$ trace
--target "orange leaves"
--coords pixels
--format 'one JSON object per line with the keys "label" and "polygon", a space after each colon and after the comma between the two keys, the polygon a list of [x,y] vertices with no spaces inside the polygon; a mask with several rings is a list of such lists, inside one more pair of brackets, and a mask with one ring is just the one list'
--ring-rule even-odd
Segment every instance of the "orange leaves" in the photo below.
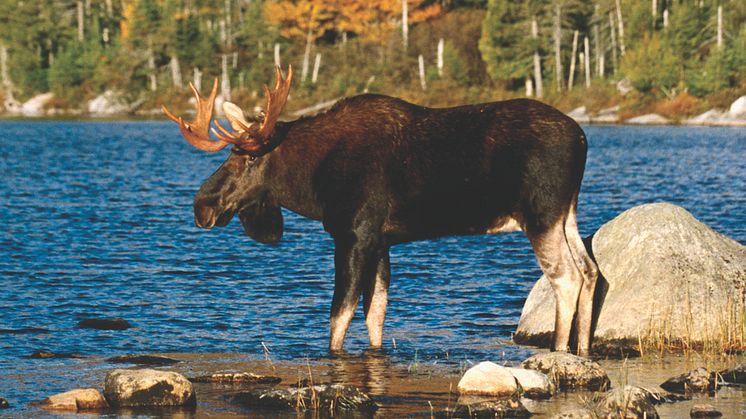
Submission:
{"label": "orange leaves", "polygon": [[[281,34],[288,38],[305,39],[310,28],[313,37],[317,39],[329,31],[351,33],[366,41],[378,41],[401,26],[402,0],[377,0],[362,2],[358,0],[274,0],[266,3],[265,14],[270,21],[279,25]],[[415,23],[427,20],[440,15],[443,10],[438,2],[424,7],[420,7],[425,0],[408,0],[409,22]]]}

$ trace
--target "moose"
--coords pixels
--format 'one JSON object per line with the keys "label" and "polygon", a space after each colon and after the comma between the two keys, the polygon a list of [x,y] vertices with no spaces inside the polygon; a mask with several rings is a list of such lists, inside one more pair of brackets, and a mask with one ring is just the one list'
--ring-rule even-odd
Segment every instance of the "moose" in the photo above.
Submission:
{"label": "moose", "polygon": [[281,207],[321,223],[334,240],[335,283],[331,307],[329,348],[332,353],[342,351],[346,333],[362,294],[366,324],[371,348],[381,348],[390,277],[389,248],[394,245],[449,235],[471,235],[523,230],[529,240],[541,268],[555,290],[556,306],[553,351],[569,351],[572,325],[577,332],[577,353],[589,354],[593,298],[598,270],[585,248],[578,231],[576,217],[577,201],[586,162],[587,141],[583,131],[572,119],[552,107],[527,98],[446,108],[427,108],[381,94],[364,94],[339,100],[329,111],[287,122],[279,121],[293,80],[292,66],[285,77],[277,66],[275,88],[264,87],[267,103],[264,113],[249,119],[237,105],[225,101],[222,108],[230,125],[228,129],[212,118],[218,79],[207,99],[190,85],[197,100],[196,118],[189,123],[163,107],[164,113],[179,125],[180,133],[192,146],[213,153],[232,145],[230,155],[200,188],[194,200],[195,223],[201,229],[227,225],[236,212],[248,237],[265,244],[280,241],[284,229]]}

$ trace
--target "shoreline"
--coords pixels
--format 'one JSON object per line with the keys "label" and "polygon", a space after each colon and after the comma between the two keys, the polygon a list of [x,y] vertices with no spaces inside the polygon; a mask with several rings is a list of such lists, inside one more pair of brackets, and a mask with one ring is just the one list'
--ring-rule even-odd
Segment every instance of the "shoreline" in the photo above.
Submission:
{"label": "shoreline", "polygon": [[[383,352],[373,352],[353,356],[325,357],[317,359],[263,360],[242,353],[157,353],[151,354],[176,359],[179,363],[168,366],[144,366],[161,370],[178,372],[190,378],[203,375],[226,372],[249,372],[280,377],[282,381],[276,388],[291,387],[300,381],[310,380],[318,384],[340,383],[354,385],[370,395],[380,407],[374,417],[402,417],[429,415],[455,406],[459,397],[456,388],[463,371],[472,365],[457,367],[440,365],[433,362],[420,363],[414,370],[411,364],[395,362]],[[11,401],[11,408],[4,413],[36,417],[50,416],[49,412],[27,404],[52,394],[35,394],[23,403],[16,398],[30,388],[28,379],[32,378],[39,382],[56,381],[52,391],[65,391],[78,387],[100,388],[107,371],[119,368],[133,368],[130,364],[111,364],[103,357],[69,360],[35,360],[36,371],[31,374],[11,373],[4,378],[7,385],[15,382],[19,392],[1,395]],[[712,356],[694,353],[688,355],[657,353],[624,360],[602,359],[596,360],[608,374],[614,389],[627,384],[648,388],[655,388],[666,379],[697,367],[704,367],[714,370],[735,365],[743,357],[737,356]],[[256,387],[244,384],[208,383],[194,382],[197,399],[196,416],[244,417],[255,412],[227,400],[231,395]],[[714,395],[698,394],[690,400],[657,405],[661,417],[687,417],[692,406],[699,403],[713,404],[726,417],[737,417],[746,407],[746,389],[738,387],[725,387]],[[535,417],[547,417],[582,407],[598,393],[588,391],[561,392],[546,400],[521,399]],[[277,417],[295,417],[295,413],[278,412]],[[495,361],[509,366],[518,362]],[[531,348],[538,353],[546,351]]]}
{"label": "shoreline", "polygon": [[[112,122],[118,123],[137,122],[171,122],[167,118],[157,115],[148,113],[146,114],[136,114],[98,115],[62,114],[36,116],[9,114],[0,114],[0,122],[86,122],[84,123],[97,122],[105,123]],[[716,128],[742,128],[746,127],[746,120],[715,122],[695,122],[677,121],[669,120],[663,123],[659,122],[635,122],[621,121],[617,122],[604,120],[597,121],[572,118],[581,126],[640,127],[660,126],[663,127],[693,127]]]}

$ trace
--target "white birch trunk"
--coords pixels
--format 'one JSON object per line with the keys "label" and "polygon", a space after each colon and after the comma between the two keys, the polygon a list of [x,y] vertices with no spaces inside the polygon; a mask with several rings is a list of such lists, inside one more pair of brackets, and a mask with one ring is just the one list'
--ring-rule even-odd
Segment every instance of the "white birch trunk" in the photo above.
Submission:
{"label": "white birch trunk", "polygon": [[561,9],[559,3],[555,3],[554,26],[554,36],[555,56],[555,60],[556,84],[557,91],[562,91],[562,82],[563,78],[562,74],[561,51]]}
{"label": "white birch trunk", "polygon": [[152,42],[149,42],[149,45],[147,53],[148,55],[147,63],[149,72],[148,76],[149,80],[149,88],[152,92],[157,91],[158,86],[157,82],[157,78],[154,53],[152,47]]}
{"label": "white birch trunk", "polygon": [[312,43],[312,30],[311,25],[312,27],[313,22],[311,22],[308,29],[307,33],[305,49],[302,64],[301,81],[304,84],[307,78],[310,64],[310,58]]}
{"label": "white birch trunk", "polygon": [[420,54],[418,58],[419,68],[419,75],[421,87],[423,91],[427,89],[427,87],[425,75],[425,69],[424,58],[422,54]]}
{"label": "white birch trunk", "polygon": [[77,35],[79,43],[84,41],[85,22],[84,13],[84,5],[82,1],[78,0],[77,3]]}
{"label": "white birch trunk", "polygon": [[275,43],[274,48],[274,62],[276,66],[281,67],[280,50],[280,45],[279,43]]}
{"label": "white birch trunk", "polygon": [[4,88],[9,89],[12,84],[9,76],[7,63],[8,61],[8,49],[4,44],[0,44],[0,79]]}
{"label": "white birch trunk", "polygon": [[717,11],[717,45],[718,49],[722,49],[723,45],[723,20],[722,5],[719,5]]}
{"label": "white birch trunk", "polygon": [[171,56],[170,64],[173,86],[176,87],[182,87],[183,85],[182,80],[182,76],[180,67],[180,63],[176,54]]}
{"label": "white birch trunk", "polygon": [[612,59],[612,64],[614,72],[616,72],[618,67],[617,44],[616,39],[615,24],[613,14],[612,12],[609,12],[610,34],[611,41]]}
{"label": "white birch trunk", "polygon": [[408,46],[408,4],[407,0],[402,0],[402,40],[404,49],[407,50]]}
{"label": "white birch trunk", "polygon": [[225,27],[226,33],[226,46],[230,49],[232,46],[232,21],[231,4],[231,0],[225,0],[224,4],[225,20],[226,23]]}
{"label": "white birch trunk", "polygon": [[579,35],[579,31],[575,30],[573,35],[573,39],[571,57],[570,70],[568,80],[568,90],[572,90],[574,82],[574,78],[576,62],[577,47]]}
{"label": "white birch trunk", "polygon": [[221,94],[224,101],[231,101],[231,90],[230,79],[228,69],[228,54],[222,54],[221,66],[222,70],[221,85]]}
{"label": "white birch trunk", "polygon": [[313,67],[312,80],[312,84],[316,84],[321,63],[321,54],[317,53],[315,57],[314,68]]}
{"label": "white birch trunk", "polygon": [[193,84],[195,88],[199,91],[201,91],[202,72],[198,69],[200,68],[195,67],[194,69],[193,67]]}
{"label": "white birch trunk", "polygon": [[[536,95],[539,99],[543,97],[543,84],[541,66],[541,58],[538,50],[535,50],[533,56],[534,80],[535,85]],[[532,38],[534,39],[538,39],[538,23],[535,14],[532,18],[531,30]]]}
{"label": "white birch trunk", "polygon": [[106,0],[106,9],[107,17],[111,18],[112,16],[113,18],[113,7],[112,0]]}
{"label": "white birch trunk", "polygon": [[238,64],[238,52],[233,52],[232,55],[232,63],[231,65],[233,69],[236,69]]}
{"label": "white birch trunk", "polygon": [[664,29],[669,27],[669,12],[667,8],[663,10],[663,23]]}
{"label": "white birch trunk", "polygon": [[443,72],[444,62],[443,58],[444,48],[444,39],[440,38],[438,43],[437,46],[437,66],[438,76],[441,77],[443,76]]}
{"label": "white birch trunk", "polygon": [[525,91],[526,97],[532,97],[534,92],[533,91],[533,85],[532,81],[530,77],[526,77],[525,82]]}
{"label": "white birch trunk", "polygon": [[590,51],[589,40],[587,36],[584,39],[584,51],[587,58],[585,64],[585,81],[586,87],[590,87],[591,83],[591,74]]}
{"label": "white birch trunk", "polygon": [[652,12],[653,28],[655,29],[656,22],[657,16],[657,0],[652,0],[651,11]]}
{"label": "white birch trunk", "polygon": [[624,27],[621,6],[621,0],[615,0],[618,20],[619,36],[619,46],[622,57],[625,55],[624,30]]}

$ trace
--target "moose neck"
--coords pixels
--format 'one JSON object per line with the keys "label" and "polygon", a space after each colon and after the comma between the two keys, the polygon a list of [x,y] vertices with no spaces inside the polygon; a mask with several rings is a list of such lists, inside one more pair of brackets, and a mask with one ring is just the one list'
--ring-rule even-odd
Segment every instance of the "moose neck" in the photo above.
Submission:
{"label": "moose neck", "polygon": [[312,219],[321,220],[323,215],[323,208],[316,195],[313,183],[314,175],[317,165],[320,160],[317,156],[322,152],[324,147],[312,128],[315,118],[306,118],[289,122],[277,122],[271,141],[277,141],[281,144],[267,155],[268,161],[268,171],[267,176],[271,194],[279,205],[303,216]]}

